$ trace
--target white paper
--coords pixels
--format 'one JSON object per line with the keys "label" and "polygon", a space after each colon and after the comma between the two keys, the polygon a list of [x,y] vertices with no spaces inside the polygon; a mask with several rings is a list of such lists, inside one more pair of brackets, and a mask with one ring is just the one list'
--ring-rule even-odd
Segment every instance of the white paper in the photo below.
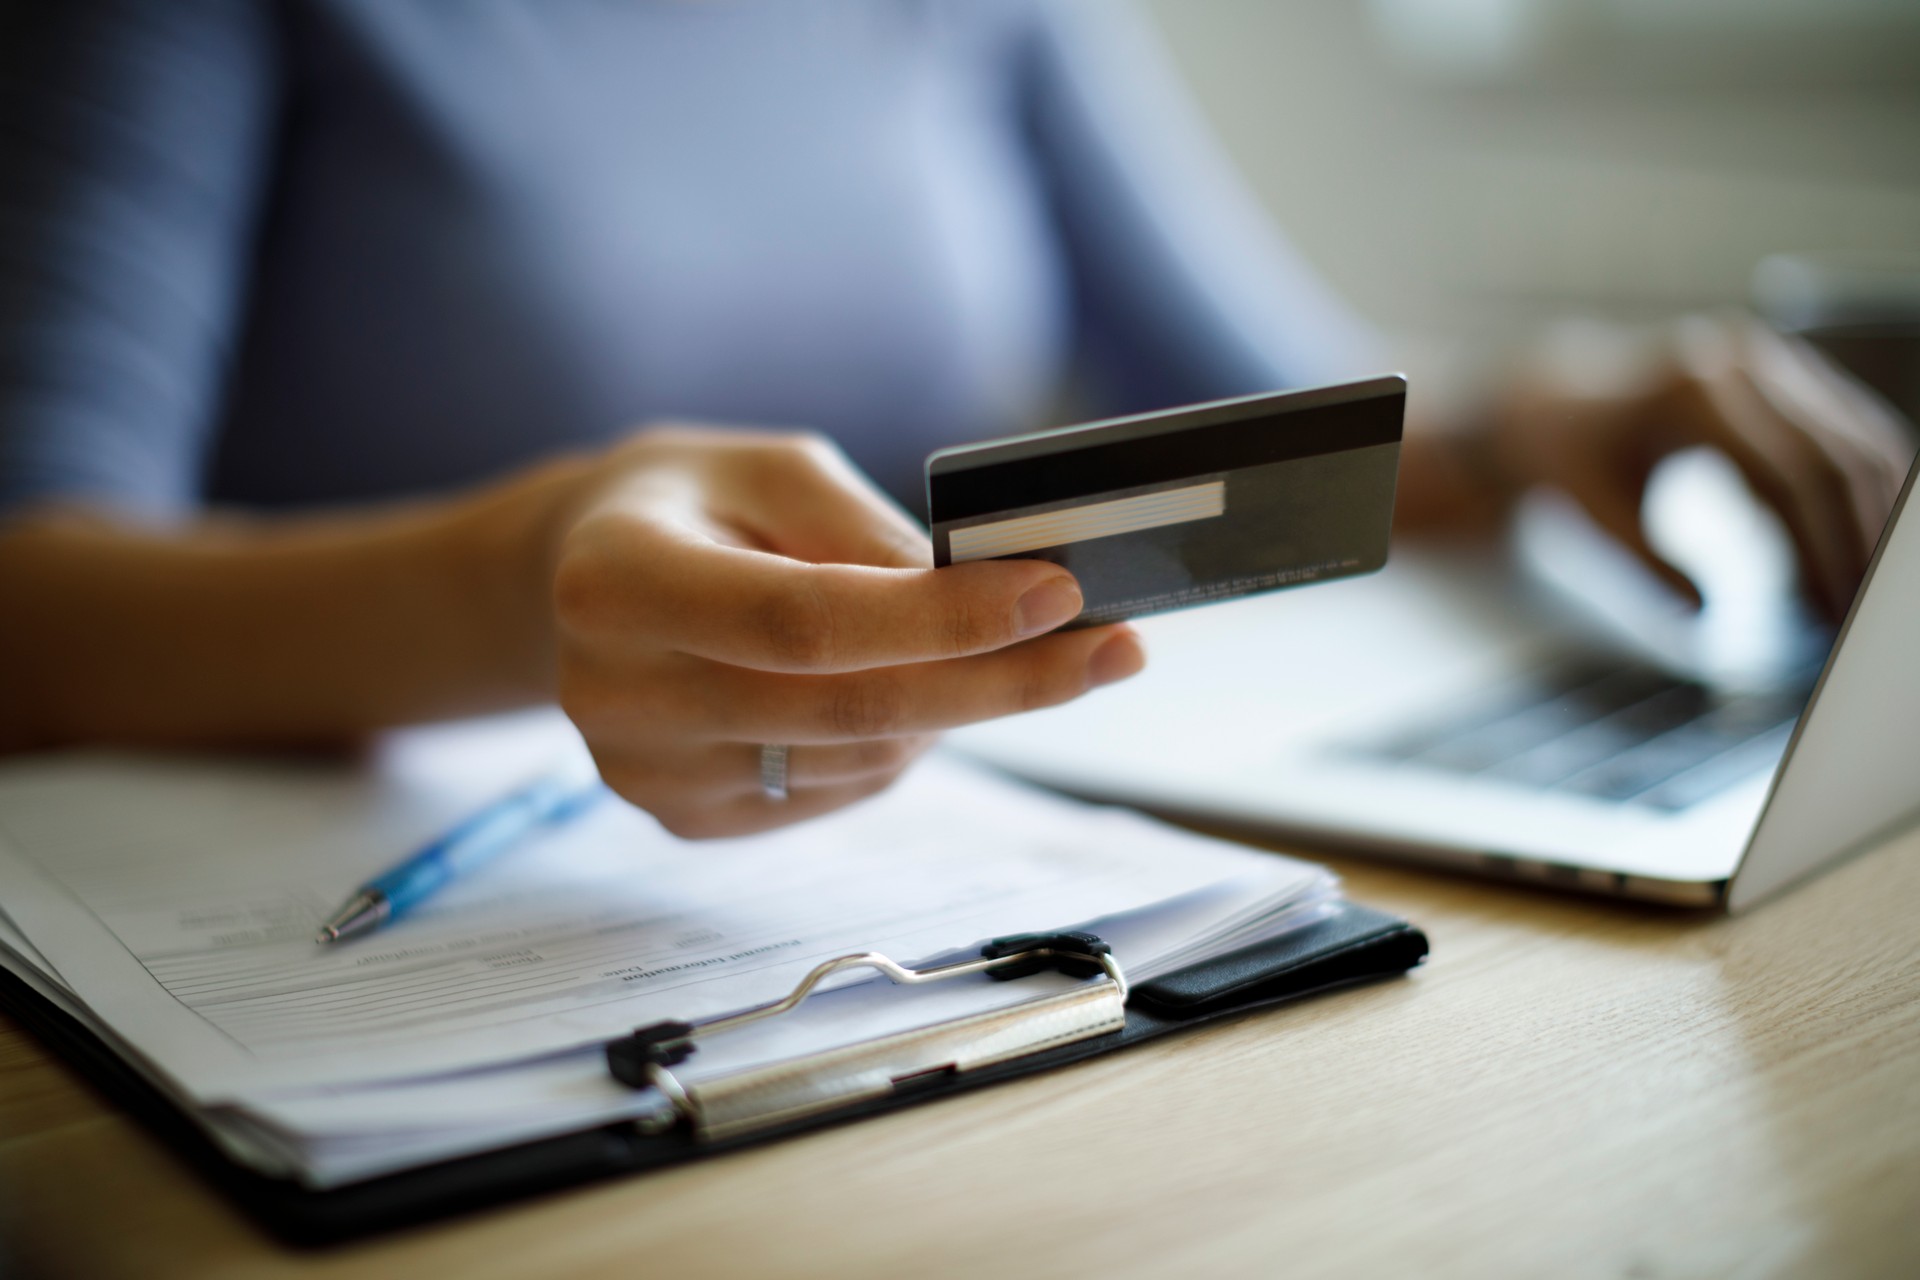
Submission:
{"label": "white paper", "polygon": [[[669,1106],[655,1090],[632,1090],[611,1078],[599,1047],[528,1062],[377,1086],[350,1086],[253,1100],[242,1113],[222,1118],[230,1130],[245,1119],[243,1138],[272,1151],[312,1186],[337,1185],[435,1159],[493,1149],[535,1137],[571,1132],[655,1114]],[[1088,980],[1044,972],[1011,983],[975,976],[901,988],[878,979],[817,994],[791,1013],[700,1042],[694,1055],[674,1071],[688,1085],[1049,996]],[[1221,933],[1266,884],[1228,881],[1167,902],[1088,924],[1122,956],[1175,955],[1186,941],[1218,932],[1217,950],[1286,929],[1303,914],[1325,907],[1326,899],[1310,893],[1292,908],[1265,916],[1260,926]],[[1141,982],[1168,966],[1164,961],[1137,966],[1131,977]]]}
{"label": "white paper", "polygon": [[94,1015],[200,1102],[244,1102],[296,1090],[444,1074],[592,1045],[654,1020],[711,1017],[783,995],[812,964],[845,952],[879,948],[908,961],[996,934],[1058,928],[1251,876],[1261,885],[1248,899],[1273,902],[1322,882],[1318,868],[1189,836],[1122,813],[1063,802],[945,760],[926,761],[887,795],[829,818],[750,840],[684,844],[617,802],[528,843],[383,933],[328,949],[310,941],[315,922],[355,884],[579,744],[550,717],[532,717],[411,735],[364,769],[86,757],[0,769],[0,893],[14,924]]}

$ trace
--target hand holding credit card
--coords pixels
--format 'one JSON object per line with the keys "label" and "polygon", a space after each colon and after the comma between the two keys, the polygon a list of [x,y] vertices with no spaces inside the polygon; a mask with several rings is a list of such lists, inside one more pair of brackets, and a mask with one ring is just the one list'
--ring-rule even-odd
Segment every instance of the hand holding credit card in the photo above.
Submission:
{"label": "hand holding credit card", "polygon": [[1386,562],[1407,384],[1397,375],[1337,386],[1240,398],[940,450],[927,461],[928,505],[937,567],[980,559],[1041,559],[1064,566],[1078,579],[1086,604],[1071,626],[1088,626],[1378,570]]}

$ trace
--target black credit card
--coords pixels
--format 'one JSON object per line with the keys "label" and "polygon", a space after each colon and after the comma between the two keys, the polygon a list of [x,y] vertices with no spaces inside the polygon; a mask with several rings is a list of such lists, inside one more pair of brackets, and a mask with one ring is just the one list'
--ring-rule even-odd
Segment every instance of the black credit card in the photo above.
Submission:
{"label": "black credit card", "polygon": [[1387,376],[1337,386],[1240,398],[940,450],[927,460],[928,499],[936,566],[982,559],[1044,559],[1069,568],[1081,585],[1086,605],[1072,625],[1092,625],[1378,570],[1386,561],[1405,405],[1405,378]]}

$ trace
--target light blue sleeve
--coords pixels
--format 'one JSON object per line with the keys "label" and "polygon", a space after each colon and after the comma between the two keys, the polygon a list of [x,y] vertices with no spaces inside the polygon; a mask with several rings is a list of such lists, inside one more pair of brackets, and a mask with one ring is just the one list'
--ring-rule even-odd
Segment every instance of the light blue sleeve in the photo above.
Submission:
{"label": "light blue sleeve", "polygon": [[56,499],[106,505],[133,515],[166,518],[195,504],[239,315],[276,112],[276,64],[269,5],[248,0],[60,0],[0,5],[0,295],[0,513]]}
{"label": "light blue sleeve", "polygon": [[1078,342],[1088,387],[1101,412],[1123,412],[1329,381],[1379,370],[1378,340],[1283,240],[1222,154],[1142,19],[1116,0],[1042,0],[1023,68],[1022,96],[1028,130],[1070,261]]}

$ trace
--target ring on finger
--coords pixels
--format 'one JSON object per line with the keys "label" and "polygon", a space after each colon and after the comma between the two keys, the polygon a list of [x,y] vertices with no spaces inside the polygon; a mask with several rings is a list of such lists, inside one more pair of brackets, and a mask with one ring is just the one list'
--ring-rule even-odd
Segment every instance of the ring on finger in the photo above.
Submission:
{"label": "ring on finger", "polygon": [[765,744],[760,747],[759,769],[761,791],[769,801],[783,802],[789,798],[789,765],[790,747],[785,744]]}

